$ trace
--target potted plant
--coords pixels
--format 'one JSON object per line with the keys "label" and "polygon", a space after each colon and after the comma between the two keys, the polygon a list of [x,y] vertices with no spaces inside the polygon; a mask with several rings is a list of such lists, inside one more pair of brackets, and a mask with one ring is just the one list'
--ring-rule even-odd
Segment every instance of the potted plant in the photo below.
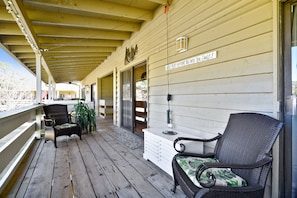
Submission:
{"label": "potted plant", "polygon": [[79,123],[83,131],[90,132],[95,130],[96,128],[96,114],[94,110],[94,109],[89,108],[89,107],[86,103],[80,102],[79,102],[75,105],[75,113],[76,119]]}

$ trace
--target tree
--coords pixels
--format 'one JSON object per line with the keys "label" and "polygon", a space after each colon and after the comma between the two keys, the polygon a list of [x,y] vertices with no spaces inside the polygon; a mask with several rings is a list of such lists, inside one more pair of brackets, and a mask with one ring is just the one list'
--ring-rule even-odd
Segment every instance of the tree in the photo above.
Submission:
{"label": "tree", "polygon": [[3,62],[0,61],[0,112],[14,109],[33,104],[35,100],[35,81],[32,77],[31,79],[23,73],[16,69],[13,65]]}

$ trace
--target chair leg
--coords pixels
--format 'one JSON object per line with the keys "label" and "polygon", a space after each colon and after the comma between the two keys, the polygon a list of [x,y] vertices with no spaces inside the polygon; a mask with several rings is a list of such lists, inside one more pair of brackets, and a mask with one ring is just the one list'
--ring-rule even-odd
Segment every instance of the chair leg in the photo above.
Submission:
{"label": "chair leg", "polygon": [[172,189],[170,190],[174,193],[176,193],[176,189],[178,185],[177,181],[174,179],[174,184]]}
{"label": "chair leg", "polygon": [[78,132],[77,134],[80,138],[80,140],[82,140],[81,133],[82,132]]}
{"label": "chair leg", "polygon": [[177,186],[175,184],[171,190],[172,193],[176,193],[176,188]]}
{"label": "chair leg", "polygon": [[176,193],[176,189],[178,185],[178,183],[175,178],[175,176],[173,176],[174,182],[173,188],[170,190],[174,193]]}
{"label": "chair leg", "polygon": [[55,135],[54,140],[55,148],[57,148],[56,136]]}

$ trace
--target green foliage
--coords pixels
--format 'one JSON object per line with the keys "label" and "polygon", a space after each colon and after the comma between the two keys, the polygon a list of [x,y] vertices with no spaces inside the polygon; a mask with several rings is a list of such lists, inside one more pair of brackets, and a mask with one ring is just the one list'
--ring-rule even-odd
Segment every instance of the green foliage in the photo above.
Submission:
{"label": "green foliage", "polygon": [[88,132],[90,132],[96,129],[96,114],[94,110],[95,109],[90,109],[88,105],[87,104],[82,102],[77,102],[79,103],[75,105],[75,111],[76,117],[80,124],[82,128],[82,130],[84,130]]}

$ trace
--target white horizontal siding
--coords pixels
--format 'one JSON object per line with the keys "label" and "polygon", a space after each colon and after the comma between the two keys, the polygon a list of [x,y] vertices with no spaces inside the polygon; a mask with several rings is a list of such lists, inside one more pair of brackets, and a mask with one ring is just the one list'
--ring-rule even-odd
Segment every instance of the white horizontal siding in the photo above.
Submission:
{"label": "white horizontal siding", "polygon": [[[168,19],[169,27],[169,47],[167,52],[166,48],[160,48],[161,51],[151,55],[149,61],[149,102],[150,106],[149,113],[149,126],[166,128],[166,115],[167,105],[166,96],[168,92],[173,95],[170,104],[174,128],[192,133],[199,133],[204,137],[208,137],[224,130],[229,114],[233,112],[251,111],[260,112],[271,115],[273,107],[272,31],[272,1],[218,1],[189,3],[188,1],[178,1],[171,8]],[[164,70],[167,63],[172,63],[202,54],[214,50],[218,51],[218,58],[168,71]],[[189,48],[187,52],[176,54],[175,49],[175,38],[185,35],[189,37]],[[180,9],[174,9],[175,5]]]}
{"label": "white horizontal siding", "polygon": [[[230,113],[246,111],[261,112],[272,116],[273,109],[273,76],[272,37],[273,33],[272,18],[272,0],[250,0],[241,1],[233,0],[194,1],[190,0],[175,0],[170,7],[168,14],[164,14],[162,6],[157,10],[153,20],[143,24],[140,31],[132,35],[131,39],[127,41],[91,74],[85,79],[85,83],[96,82],[96,79],[116,71],[116,106],[115,111],[120,114],[120,76],[121,72],[147,60],[149,92],[149,105],[148,114],[149,126],[166,128],[167,93],[173,94],[171,105],[174,128],[190,133],[198,133],[205,137],[208,137],[223,131]],[[165,69],[165,65],[216,50],[219,56],[215,59],[167,71]],[[180,36],[187,36],[189,40],[189,50],[183,53],[177,53],[175,47],[175,39]],[[138,52],[134,61],[125,66],[124,62],[125,50],[138,44]]]}

